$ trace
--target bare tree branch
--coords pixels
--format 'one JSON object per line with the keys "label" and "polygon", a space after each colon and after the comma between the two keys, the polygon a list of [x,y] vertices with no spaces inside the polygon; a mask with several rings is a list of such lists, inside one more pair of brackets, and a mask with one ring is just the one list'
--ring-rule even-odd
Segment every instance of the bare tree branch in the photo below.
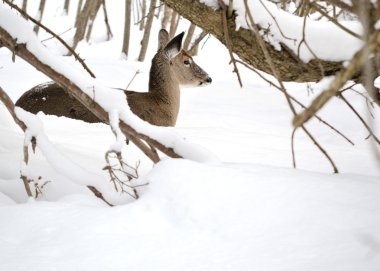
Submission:
{"label": "bare tree branch", "polygon": [[79,56],[64,40],[52,31],[45,26],[39,22],[37,21],[26,13],[16,5],[12,4],[9,0],[4,0],[2,1],[19,12],[25,17],[37,25],[38,25],[43,29],[54,37],[61,42],[61,44],[73,54],[76,60],[80,62],[80,63],[84,68],[91,76],[91,77],[95,78],[95,76],[85,63],[83,59],[79,57]]}
{"label": "bare tree branch", "polygon": [[[25,132],[27,128],[25,124],[18,118],[14,110],[15,107],[14,104],[10,98],[4,90],[0,87],[0,99],[3,103],[11,115],[16,124]],[[23,182],[28,197],[33,197],[29,184],[28,178],[26,176],[22,175],[21,174],[21,178]],[[28,162],[28,147],[24,145],[24,161],[26,165]]]}

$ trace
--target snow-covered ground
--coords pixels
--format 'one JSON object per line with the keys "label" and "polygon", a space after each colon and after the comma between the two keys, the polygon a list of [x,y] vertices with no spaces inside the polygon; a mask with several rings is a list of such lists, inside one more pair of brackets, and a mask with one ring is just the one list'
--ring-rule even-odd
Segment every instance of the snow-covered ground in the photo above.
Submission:
{"label": "snow-covered ground", "polygon": [[[241,67],[244,88],[240,88],[230,66],[227,50],[214,39],[210,37],[201,49],[196,62],[210,74],[214,83],[204,88],[182,89],[180,114],[175,130],[189,141],[203,146],[222,161],[218,164],[203,164],[187,160],[165,159],[155,166],[132,145],[123,148],[123,154],[131,165],[141,160],[139,171],[140,178],[134,184],[149,184],[138,189],[140,196],[139,201],[115,192],[110,200],[120,204],[112,209],[93,196],[89,190],[55,169],[37,148],[36,154],[30,154],[30,162],[26,170],[36,180],[41,176],[40,184],[50,181],[44,186],[42,198],[28,201],[20,177],[24,135],[12,121],[4,106],[0,105],[0,270],[266,270],[380,270],[380,168],[371,150],[373,146],[365,139],[368,134],[346,105],[337,99],[329,103],[319,114],[355,142],[354,147],[318,121],[312,120],[307,126],[337,164],[341,174],[332,174],[331,166],[308,138],[299,130],[296,135],[295,145],[297,169],[292,169],[290,142],[292,115],[282,94],[251,72]],[[78,51],[103,85],[113,87],[125,87],[138,69],[142,71],[132,83],[130,89],[146,91],[150,60],[156,48],[159,23],[155,23],[145,63],[136,62],[142,33],[133,26],[130,56],[127,61],[120,56],[123,28],[123,0],[114,0],[108,4],[112,29],[115,36],[113,40],[105,42],[105,29],[102,21],[97,19],[91,44],[80,43]],[[104,155],[115,138],[107,125],[89,123],[39,114],[45,133],[58,150],[75,163],[107,184],[108,178],[102,169],[105,165]],[[3,48],[0,52],[0,86],[5,89],[14,101],[30,88],[49,79],[18,58],[12,64],[10,52]],[[46,24],[60,34],[72,26],[77,1],[72,1],[69,16],[62,16],[62,3],[47,0]],[[326,86],[326,82],[308,85],[291,83],[286,84],[290,92],[306,104]],[[347,96],[367,119],[366,104],[361,96],[353,92],[347,92]],[[44,44],[57,55],[64,51],[55,40],[49,40]],[[36,14],[37,3],[31,3],[29,14]],[[186,30],[189,24],[182,20],[178,32]],[[66,57],[66,61],[78,65],[73,59]],[[49,36],[41,31],[40,40]],[[73,32],[68,32],[62,36],[68,39]]]}

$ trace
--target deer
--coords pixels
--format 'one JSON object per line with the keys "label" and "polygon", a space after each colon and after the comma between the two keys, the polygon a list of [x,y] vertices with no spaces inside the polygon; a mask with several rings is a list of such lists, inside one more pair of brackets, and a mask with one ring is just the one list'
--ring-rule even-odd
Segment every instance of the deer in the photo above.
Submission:
{"label": "deer", "polygon": [[[127,102],[132,112],[140,118],[153,125],[160,126],[175,126],[180,108],[180,86],[186,86],[190,87],[203,86],[210,84],[212,81],[211,77],[199,66],[195,63],[191,55],[181,48],[184,31],[169,41],[169,33],[164,29],[160,29],[158,36],[158,49],[152,60],[149,76],[149,87],[148,92],[139,92],[128,90],[123,90],[126,95]],[[17,100],[16,105],[32,113],[36,114],[41,111],[48,115],[62,116],[91,123],[102,122],[89,110],[74,98],[70,96],[66,89],[54,82],[48,82],[34,87],[26,92]]]}

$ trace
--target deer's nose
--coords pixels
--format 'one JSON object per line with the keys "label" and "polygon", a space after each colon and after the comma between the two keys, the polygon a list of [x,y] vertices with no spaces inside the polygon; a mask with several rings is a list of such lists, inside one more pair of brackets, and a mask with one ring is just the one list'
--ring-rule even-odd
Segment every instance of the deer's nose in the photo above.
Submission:
{"label": "deer's nose", "polygon": [[207,83],[211,83],[212,81],[211,77],[208,77],[206,80]]}

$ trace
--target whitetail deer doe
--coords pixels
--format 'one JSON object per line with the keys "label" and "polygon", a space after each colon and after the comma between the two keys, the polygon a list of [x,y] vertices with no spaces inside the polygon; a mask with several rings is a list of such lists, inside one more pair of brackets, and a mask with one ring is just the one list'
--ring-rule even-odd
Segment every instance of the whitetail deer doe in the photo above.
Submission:
{"label": "whitetail deer doe", "polygon": [[[180,85],[195,86],[205,85],[211,83],[211,79],[206,72],[195,63],[190,55],[181,49],[183,36],[183,32],[169,41],[169,36],[166,30],[162,29],[159,33],[159,48],[152,60],[149,82],[149,92],[144,92],[124,91],[127,97],[127,101],[133,113],[142,119],[154,125],[163,126],[175,126],[179,110],[180,102]],[[50,115],[62,116],[87,122],[101,122],[97,117],[80,103],[68,94],[65,89],[53,82],[36,86],[23,94],[15,105],[35,114],[40,111]]]}

